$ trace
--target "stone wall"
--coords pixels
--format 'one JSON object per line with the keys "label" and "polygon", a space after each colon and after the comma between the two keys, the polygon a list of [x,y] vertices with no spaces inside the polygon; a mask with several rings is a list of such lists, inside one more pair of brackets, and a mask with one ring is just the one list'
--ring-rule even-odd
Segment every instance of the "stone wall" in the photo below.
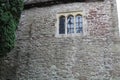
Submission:
{"label": "stone wall", "polygon": [[[118,31],[116,10],[114,2],[107,0],[103,1],[105,2],[77,3],[61,4],[48,7],[37,8],[33,8],[28,10],[24,10],[24,12],[22,13],[20,25],[17,31],[17,40],[15,49],[6,57],[0,61],[1,62],[0,71],[0,80],[120,80],[120,53],[119,55],[120,49],[119,51],[120,40],[118,35]],[[86,23],[86,35],[78,36],[61,37],[57,37],[55,36],[56,32],[56,14],[60,12],[75,11],[80,11],[82,10],[84,14],[84,16],[83,17]]]}

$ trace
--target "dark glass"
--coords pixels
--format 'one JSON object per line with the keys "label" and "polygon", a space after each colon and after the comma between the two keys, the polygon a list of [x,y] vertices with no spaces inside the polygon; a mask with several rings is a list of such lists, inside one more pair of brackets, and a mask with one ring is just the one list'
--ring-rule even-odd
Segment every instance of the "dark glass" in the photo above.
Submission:
{"label": "dark glass", "polygon": [[74,18],[71,14],[69,17],[68,15],[67,22],[67,32],[68,34],[73,33],[74,33]]}
{"label": "dark glass", "polygon": [[76,18],[76,33],[80,33],[83,32],[83,27],[82,16],[81,15],[77,15]]}
{"label": "dark glass", "polygon": [[59,34],[65,34],[65,16],[61,16],[59,19]]}

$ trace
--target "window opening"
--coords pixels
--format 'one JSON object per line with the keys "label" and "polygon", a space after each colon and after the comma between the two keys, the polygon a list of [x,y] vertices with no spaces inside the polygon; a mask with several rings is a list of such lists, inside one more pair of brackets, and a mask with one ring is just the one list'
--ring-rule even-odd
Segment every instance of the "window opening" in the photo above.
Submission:
{"label": "window opening", "polygon": [[61,16],[59,19],[59,34],[65,34],[65,16]]}
{"label": "window opening", "polygon": [[74,33],[74,16],[70,15],[69,17],[68,15],[67,22],[67,32],[68,34],[73,33]]}
{"label": "window opening", "polygon": [[76,33],[81,33],[83,31],[83,27],[82,16],[81,15],[77,15],[76,18]]}

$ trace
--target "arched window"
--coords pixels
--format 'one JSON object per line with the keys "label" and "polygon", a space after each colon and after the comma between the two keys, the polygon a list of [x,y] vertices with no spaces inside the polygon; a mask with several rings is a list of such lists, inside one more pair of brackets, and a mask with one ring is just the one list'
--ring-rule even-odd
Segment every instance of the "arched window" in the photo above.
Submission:
{"label": "arched window", "polygon": [[[71,13],[67,12],[63,13],[63,12],[57,14],[57,21],[58,19],[57,23],[58,27],[57,25],[57,31],[56,31],[59,36],[60,33],[60,36],[64,36],[72,34],[70,35],[81,35],[82,34],[83,36],[84,30],[83,26],[84,24],[84,19],[82,13],[83,12],[79,12],[75,11],[76,12],[72,11],[74,12],[69,12]],[[66,35],[63,35],[64,34]]]}
{"label": "arched window", "polygon": [[61,16],[59,19],[59,34],[65,34],[65,16]]}
{"label": "arched window", "polygon": [[79,13],[79,15],[76,15],[76,33],[80,33],[83,32],[83,22],[82,17]]}
{"label": "arched window", "polygon": [[70,15],[67,17],[67,32],[68,34],[73,33],[74,33],[74,16]]}

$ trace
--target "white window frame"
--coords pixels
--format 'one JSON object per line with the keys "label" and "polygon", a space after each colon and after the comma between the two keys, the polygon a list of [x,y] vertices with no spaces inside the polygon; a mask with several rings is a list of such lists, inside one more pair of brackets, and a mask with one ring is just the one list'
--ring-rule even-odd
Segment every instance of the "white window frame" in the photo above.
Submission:
{"label": "white window frame", "polygon": [[[86,35],[87,30],[86,25],[85,19],[83,13],[83,11],[74,11],[70,12],[62,12],[58,13],[56,17],[57,17],[56,30],[56,37],[64,37],[77,36],[81,36]],[[67,33],[67,18],[69,15],[73,15],[74,17],[74,33],[68,34]],[[82,17],[82,22],[83,26],[82,24],[83,32],[81,33],[76,33],[76,29],[75,31],[76,27],[76,16],[80,14]],[[59,34],[59,19],[61,16],[65,16],[65,34]]]}

